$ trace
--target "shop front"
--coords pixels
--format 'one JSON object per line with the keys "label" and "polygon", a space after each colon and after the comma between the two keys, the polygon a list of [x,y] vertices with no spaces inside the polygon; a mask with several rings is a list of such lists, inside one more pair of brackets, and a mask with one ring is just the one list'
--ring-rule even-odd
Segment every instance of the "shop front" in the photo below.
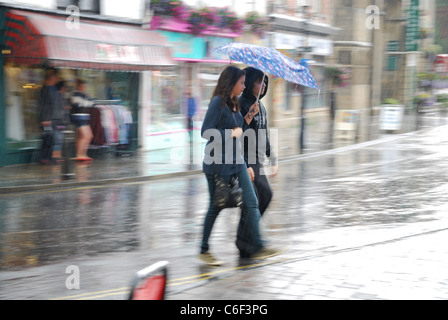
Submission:
{"label": "shop front", "polygon": [[[212,49],[229,43],[238,35],[232,34],[226,36],[213,34],[198,36],[185,32],[176,32],[167,27],[166,30],[156,30],[159,34],[166,38],[171,47],[173,58],[178,64],[176,68],[169,70],[148,72],[147,79],[152,85],[150,114],[146,114],[147,123],[145,127],[145,139],[144,146],[145,150],[151,150],[173,148],[180,148],[188,144],[189,139],[193,138],[195,142],[201,142],[200,129],[211,98],[212,92],[222,71],[230,62],[223,57],[216,54]],[[193,131],[190,132],[187,121],[188,116],[187,97],[189,91],[196,103],[193,119]]]}
{"label": "shop front", "polygon": [[[3,31],[0,43],[2,48],[0,78],[2,82],[0,93],[0,166],[35,161],[35,153],[40,147],[42,133],[38,119],[37,99],[43,84],[45,70],[49,68],[56,68],[60,77],[64,80],[68,88],[67,98],[74,91],[76,79],[84,79],[87,83],[88,95],[97,102],[95,107],[112,108],[126,116],[127,121],[119,124],[116,116],[113,124],[106,122],[101,131],[106,132],[112,128],[117,131],[93,140],[92,147],[111,147],[126,143],[132,148],[137,148],[143,138],[139,134],[142,96],[141,77],[149,70],[155,74],[175,70],[177,63],[172,59],[171,52],[164,37],[155,32],[144,30],[138,26],[83,19],[76,28],[67,26],[66,17],[53,14],[0,7],[0,27]],[[125,135],[120,135],[121,124],[126,125]]]}

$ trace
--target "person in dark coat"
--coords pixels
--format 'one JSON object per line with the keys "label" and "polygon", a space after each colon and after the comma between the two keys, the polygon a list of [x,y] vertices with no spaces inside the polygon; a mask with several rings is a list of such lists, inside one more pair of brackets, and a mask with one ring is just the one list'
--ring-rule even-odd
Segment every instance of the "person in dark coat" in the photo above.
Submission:
{"label": "person in dark coat", "polygon": [[[263,77],[263,72],[252,67],[244,69],[246,74],[245,83],[246,88],[239,99],[239,103],[241,108],[241,113],[245,119],[243,127],[244,133],[244,157],[252,176],[259,204],[259,210],[262,217],[272,200],[273,193],[266,175],[267,173],[263,164],[268,157],[271,164],[271,170],[270,177],[277,175],[277,158],[271,148],[269,137],[267,122],[267,112],[262,102],[258,100],[258,108],[252,108],[257,101],[257,97],[260,100],[266,95],[268,88],[269,80],[267,76]],[[246,242],[244,238],[239,238],[237,242]],[[243,243],[239,246],[243,247]]]}
{"label": "person in dark coat", "polygon": [[42,137],[42,143],[40,159],[42,164],[49,164],[62,158],[61,150],[62,148],[62,134],[60,131],[64,121],[64,117],[63,100],[56,86],[59,80],[59,75],[55,69],[48,69],[45,73],[45,79],[44,84],[40,92],[38,100],[38,108],[40,125],[43,132]]}
{"label": "person in dark coat", "polygon": [[[278,167],[277,158],[272,149],[270,144],[268,128],[267,113],[265,108],[261,101],[259,101],[258,113],[253,112],[254,116],[248,120],[248,114],[251,107],[257,100],[258,94],[260,100],[265,96],[268,89],[269,80],[266,75],[262,84],[263,72],[251,67],[245,68],[246,76],[245,82],[246,88],[239,100],[243,117],[245,117],[245,122],[243,128],[245,132],[250,129],[254,130],[256,140],[250,139],[246,139],[244,146],[244,158],[249,167],[253,169],[255,178],[254,181],[258,195],[260,213],[263,215],[267,208],[272,198],[272,191],[268,182],[263,164],[268,157],[271,165],[270,177],[274,177],[277,173]],[[250,151],[255,151],[255,155],[250,154]],[[254,143],[255,141],[257,145],[250,145]]]}

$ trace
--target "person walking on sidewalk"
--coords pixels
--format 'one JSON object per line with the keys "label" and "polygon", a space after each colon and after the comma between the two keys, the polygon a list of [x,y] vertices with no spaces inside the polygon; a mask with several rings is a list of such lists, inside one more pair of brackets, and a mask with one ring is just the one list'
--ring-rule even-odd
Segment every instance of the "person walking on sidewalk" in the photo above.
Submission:
{"label": "person walking on sidewalk", "polygon": [[93,134],[90,125],[90,120],[87,119],[88,115],[84,115],[85,108],[93,107],[94,102],[86,95],[86,81],[77,78],[76,85],[76,90],[71,99],[72,105],[72,115],[75,115],[73,119],[75,124],[77,128],[76,149],[76,154],[75,161],[91,161],[92,159],[87,154],[89,145],[93,138]]}
{"label": "person walking on sidewalk", "polygon": [[[263,72],[252,67],[244,69],[246,75],[245,82],[246,87],[239,99],[239,103],[241,108],[241,113],[244,118],[244,122],[243,129],[247,137],[254,137],[255,139],[244,138],[244,158],[251,173],[254,177],[253,181],[255,188],[254,188],[258,199],[260,215],[263,216],[272,199],[273,194],[263,164],[267,156],[271,162],[271,170],[270,177],[276,176],[278,170],[277,159],[274,153],[271,149],[267,127],[267,112],[260,100],[266,95],[269,81],[267,76],[264,76]],[[244,232],[238,232],[237,245],[242,253],[242,257],[247,256],[244,252],[244,248],[247,248],[247,240],[244,236]],[[252,108],[252,106],[256,106],[257,98],[259,103],[257,108]],[[252,130],[254,134],[247,134],[248,130]],[[244,230],[245,227],[243,223],[240,227]]]}
{"label": "person walking on sidewalk", "polygon": [[45,73],[45,79],[44,84],[40,92],[38,100],[38,108],[40,124],[43,132],[43,135],[40,159],[42,164],[50,164],[62,159],[62,138],[61,127],[63,123],[64,113],[62,96],[61,96],[56,87],[59,80],[59,75],[55,69],[48,69]]}
{"label": "person walking on sidewalk", "polygon": [[[250,247],[244,252],[256,259],[262,259],[276,254],[275,250],[265,248],[259,232],[260,213],[258,207],[258,203],[255,193],[241,149],[236,145],[241,143],[240,138],[242,134],[243,118],[239,110],[238,96],[244,91],[245,72],[237,67],[229,66],[221,73],[203,122],[201,133],[202,137],[208,140],[207,146],[213,142],[209,129],[219,130],[222,141],[221,163],[214,163],[214,150],[204,157],[203,169],[208,183],[210,201],[203,227],[203,234],[199,259],[209,265],[221,265],[223,262],[217,260],[209,251],[209,239],[215,222],[220,210],[213,205],[214,190],[215,186],[214,174],[217,173],[228,182],[236,175],[243,190],[244,209],[241,214],[240,224],[244,222],[246,229],[244,231],[247,236]],[[226,155],[226,150],[233,150],[232,155]],[[226,134],[226,130],[231,130],[231,134]],[[226,143],[231,145],[226,147]]]}

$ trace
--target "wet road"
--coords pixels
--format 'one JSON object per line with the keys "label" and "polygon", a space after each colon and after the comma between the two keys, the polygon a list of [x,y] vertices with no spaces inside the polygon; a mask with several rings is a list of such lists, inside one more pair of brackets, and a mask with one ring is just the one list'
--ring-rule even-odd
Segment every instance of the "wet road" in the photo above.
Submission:
{"label": "wet road", "polygon": [[[0,299],[56,299],[61,298],[124,299],[134,272],[158,260],[171,261],[169,297],[175,298],[188,298],[189,288],[201,286],[204,280],[217,275],[234,284],[239,282],[234,274],[237,267],[237,253],[234,243],[239,213],[235,210],[225,210],[218,219],[211,240],[212,251],[227,263],[224,269],[211,270],[204,267],[193,258],[198,251],[202,222],[208,203],[208,194],[204,177],[200,175],[157,181],[40,191],[0,196]],[[283,161],[280,166],[279,175],[271,180],[275,197],[263,221],[263,234],[275,246],[289,245],[289,251],[279,260],[274,261],[277,266],[286,266],[292,261],[300,261],[300,257],[353,248],[431,231],[448,229],[447,207],[448,203],[448,127],[439,128],[378,144],[367,143],[363,148],[348,147],[344,150],[330,151]],[[81,274],[81,290],[68,290],[65,285],[68,265],[80,266]],[[265,273],[269,268],[262,265],[255,266],[253,273]],[[210,297],[207,292],[202,292],[205,298]]]}

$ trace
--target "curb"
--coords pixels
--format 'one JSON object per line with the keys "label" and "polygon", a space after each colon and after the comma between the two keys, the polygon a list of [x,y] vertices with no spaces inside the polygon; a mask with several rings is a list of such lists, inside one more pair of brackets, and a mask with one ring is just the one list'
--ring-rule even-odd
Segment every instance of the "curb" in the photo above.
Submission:
{"label": "curb", "polygon": [[[202,169],[198,170],[182,171],[157,175],[105,179],[82,182],[70,182],[70,181],[53,184],[31,185],[22,186],[2,187],[0,189],[0,195],[3,194],[27,192],[36,191],[60,189],[79,187],[90,187],[102,185],[108,185],[124,183],[154,181],[187,176],[197,175],[202,173]],[[315,152],[308,154],[297,155],[283,158],[278,161],[279,164],[314,158],[354,150],[365,148],[370,146],[408,138],[432,129],[433,128],[426,128],[421,130],[405,133],[365,142],[355,144],[338,148]]]}

